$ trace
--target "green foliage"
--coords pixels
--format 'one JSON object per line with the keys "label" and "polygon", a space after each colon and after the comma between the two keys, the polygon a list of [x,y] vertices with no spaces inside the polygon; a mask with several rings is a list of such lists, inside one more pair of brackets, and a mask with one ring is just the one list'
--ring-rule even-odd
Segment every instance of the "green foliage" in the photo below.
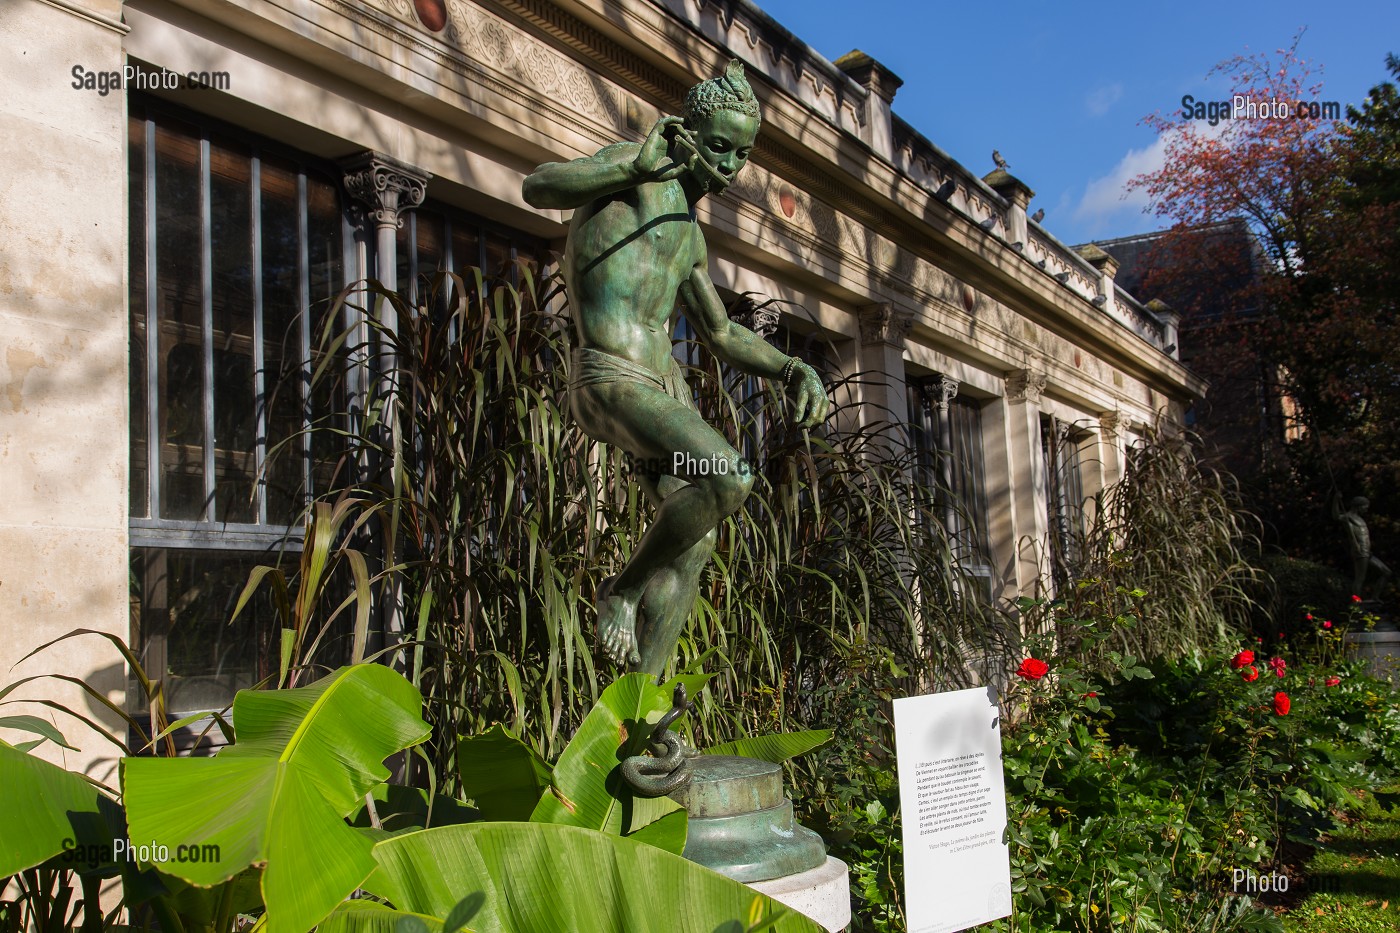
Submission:
{"label": "green foliage", "polygon": [[0,823],[0,879],[40,865],[66,851],[92,852],[104,848],[110,852],[112,840],[125,827],[120,811],[105,792],[88,780],[0,741],[0,787],[7,790],[7,815]]}
{"label": "green foliage", "polygon": [[622,760],[642,753],[647,746],[650,730],[649,719],[655,721],[670,705],[674,682],[660,687],[646,674],[628,674],[607,688],[554,767],[554,780],[549,793],[542,797],[530,818],[534,821],[583,827],[616,835],[634,833],[680,807],[668,797],[638,798],[626,791],[618,766]]}
{"label": "green foliage", "polygon": [[[1069,606],[1070,617],[1081,618],[1091,613],[1109,618],[1132,617],[1138,624],[1115,626],[1108,639],[1097,644],[1141,657],[1169,657],[1207,649],[1232,634],[1247,631],[1254,603],[1249,593],[1258,575],[1246,555],[1256,550],[1247,517],[1235,510],[1230,478],[1205,469],[1197,460],[1191,437],[1154,427],[1129,453],[1125,478],[1094,499],[1077,585],[1057,595]],[[1032,612],[1027,620],[1030,631],[1046,631],[1055,621]],[[1060,630],[1060,638],[1074,639],[1077,628]],[[1076,647],[1072,640],[1064,645],[1065,654],[1073,654]]]}
{"label": "green foliage", "polygon": [[776,763],[781,763],[814,751],[830,743],[833,736],[832,730],[808,730],[797,733],[775,734],[742,738],[705,749],[704,754],[741,756]]}
{"label": "green foliage", "polygon": [[[484,823],[426,830],[383,841],[374,849],[379,868],[365,888],[401,909],[453,925],[449,918],[459,920],[475,933],[555,933],[566,929],[575,933],[711,933],[717,929],[790,931],[794,933],[816,933],[820,928],[810,920],[761,896],[740,884],[654,846],[570,826],[545,823]],[[348,930],[364,931],[379,924],[347,924]]]}
{"label": "green foliage", "polygon": [[1267,637],[1280,631],[1293,634],[1306,613],[1313,610],[1321,617],[1341,617],[1349,605],[1351,581],[1333,568],[1307,560],[1276,552],[1260,554],[1254,561],[1262,573],[1257,586],[1260,618],[1255,623],[1256,634]]}
{"label": "green foliage", "polygon": [[[299,688],[241,691],[232,708],[239,741],[212,758],[125,758],[122,797],[0,742],[0,805],[19,817],[0,824],[0,867],[10,873],[16,899],[0,903],[5,929],[63,933],[81,921],[84,933],[111,930],[118,914],[102,915],[97,884],[115,875],[124,858],[112,856],[114,840],[130,836],[153,853],[152,864],[122,869],[124,907],[148,909],[163,929],[179,933],[223,933],[257,919],[258,929],[368,931],[408,929],[476,933],[637,930],[817,933],[813,922],[737,883],[682,858],[687,820],[673,802],[635,799],[618,781],[618,763],[640,746],[668,707],[677,682],[701,690],[708,677],[691,674],[660,687],[644,674],[629,675],[609,687],[552,769],[516,738],[499,730],[463,743],[464,755],[483,759],[465,769],[484,809],[517,817],[493,822],[459,801],[421,789],[388,785],[384,760],[427,739],[420,695],[403,676],[384,666],[361,663]],[[482,777],[493,766],[520,785],[519,795]],[[389,903],[346,899],[360,887]],[[788,744],[777,735],[767,745],[813,746],[812,735]],[[529,823],[518,819],[527,801],[535,812]]]}
{"label": "green foliage", "polygon": [[527,820],[551,783],[553,769],[533,749],[503,727],[498,724],[480,735],[463,737],[460,742],[457,758],[460,770],[463,794],[474,802],[487,820]]}
{"label": "green foliage", "polygon": [[907,693],[903,673],[889,652],[866,644],[852,646],[843,671],[816,686],[812,703],[832,715],[831,722],[840,724],[830,744],[794,764],[795,777],[790,786],[805,790],[797,802],[802,822],[822,834],[830,853],[846,862],[852,874],[853,931],[904,931],[902,862],[903,856],[898,784],[894,766],[892,698]]}
{"label": "green foliage", "polygon": [[[1139,610],[1111,617],[1097,603],[1068,601],[1026,608],[1055,618],[1054,631],[1027,640],[1029,655],[1049,662],[1048,676],[1014,683],[1005,697],[1004,754],[1016,912],[1003,930],[1137,931],[1280,930],[1279,921],[1233,891],[1234,869],[1264,873],[1285,868],[1286,843],[1316,844],[1336,807],[1349,805],[1351,791],[1391,778],[1393,757],[1399,749],[1400,696],[1352,667],[1322,669],[1294,662],[1284,639],[1233,666],[1239,645],[1184,657],[1146,662],[1117,650],[1121,627],[1138,624]],[[1056,636],[1068,633],[1075,654],[1061,654]],[[1126,593],[1111,602],[1147,603],[1147,595]],[[1082,591],[1099,592],[1103,584],[1086,580]],[[1290,697],[1287,708],[1275,704],[1280,691]]]}
{"label": "green foliage", "polygon": [[374,869],[370,840],[347,825],[344,818],[357,809],[363,796],[390,776],[383,759],[427,739],[428,727],[417,715],[422,703],[413,687],[392,670],[374,664],[344,668],[310,686],[287,690],[239,692],[234,705],[234,722],[240,740],[213,758],[129,758],[123,762],[123,792],[133,838],[178,850],[187,843],[214,847],[215,858],[169,862],[165,872],[204,888],[224,883],[251,865],[263,866],[262,892],[271,933],[301,933],[321,920]]}
{"label": "green foliage", "polygon": [[1392,933],[1400,924],[1400,818],[1400,787],[1391,787],[1389,793],[1366,794],[1350,819],[1329,836],[1329,847],[1317,853],[1307,867],[1309,896],[1289,914],[1288,933]]}
{"label": "green foliage", "polygon": [[[323,609],[283,624],[294,630],[323,631],[336,610],[397,603],[406,641],[381,649],[400,658],[425,697],[436,737],[427,750],[433,777],[445,793],[460,789],[455,736],[476,734],[499,722],[548,759],[583,720],[606,679],[594,655],[591,607],[597,582],[618,570],[646,522],[647,506],[620,453],[589,441],[567,413],[569,323],[555,282],[536,283],[522,268],[520,285],[446,277],[439,283],[458,299],[446,316],[414,309],[372,285],[351,296],[393,305],[400,326],[396,334],[381,330],[373,313],[358,330],[325,334],[317,357],[360,359],[374,339],[396,366],[357,402],[365,418],[337,412],[313,428],[347,439],[357,474],[323,499],[350,512],[324,561],[355,568],[355,555],[366,555],[369,593],[322,597]],[[687,370],[703,414],[760,468],[746,511],[722,526],[716,558],[702,586],[696,619],[680,643],[678,668],[693,671],[705,660],[721,673],[695,699],[694,729],[699,747],[743,736],[823,728],[836,720],[809,688],[841,674],[857,644],[877,644],[896,658],[910,684],[965,685],[973,677],[961,658],[1004,655],[1016,633],[1006,615],[960,595],[972,590],[937,529],[942,514],[933,491],[914,480],[912,453],[885,446],[881,428],[814,434],[785,429],[788,400],[769,386],[748,395],[703,354]],[[302,636],[293,670],[335,646]],[[356,399],[324,384],[341,378],[342,367],[320,367],[312,391]],[[377,557],[364,537],[371,528],[383,545]],[[838,384],[837,400],[852,393]]]}

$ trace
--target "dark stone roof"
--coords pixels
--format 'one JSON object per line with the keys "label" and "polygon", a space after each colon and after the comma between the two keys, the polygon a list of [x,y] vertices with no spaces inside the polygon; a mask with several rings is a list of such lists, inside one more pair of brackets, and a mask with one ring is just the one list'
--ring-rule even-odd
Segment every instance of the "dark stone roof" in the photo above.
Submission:
{"label": "dark stone roof", "polygon": [[[1258,283],[1265,259],[1262,250],[1243,219],[1235,219],[1184,232],[1195,239],[1189,246],[1190,261],[1183,261],[1174,254],[1183,242],[1174,231],[1158,231],[1090,243],[1075,248],[1083,253],[1088,247],[1098,247],[1120,263],[1114,282],[1141,301],[1161,300],[1183,315],[1184,326],[1213,322],[1229,315],[1239,319],[1258,313],[1252,289]],[[1153,275],[1154,271],[1180,265],[1184,268],[1169,275]]]}

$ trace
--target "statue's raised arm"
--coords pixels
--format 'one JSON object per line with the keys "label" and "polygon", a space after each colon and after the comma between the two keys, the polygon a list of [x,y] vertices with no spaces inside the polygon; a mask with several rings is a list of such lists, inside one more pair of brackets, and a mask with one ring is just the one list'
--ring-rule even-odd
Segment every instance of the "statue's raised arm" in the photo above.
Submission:
{"label": "statue's raised arm", "polygon": [[546,163],[538,167],[523,183],[523,197],[533,207],[571,210],[645,182],[657,182],[673,180],[693,167],[700,156],[692,151],[682,163],[667,158],[668,148],[675,136],[687,133],[680,117],[663,117],[653,126],[643,144],[623,142],[607,146],[594,155],[564,163]]}

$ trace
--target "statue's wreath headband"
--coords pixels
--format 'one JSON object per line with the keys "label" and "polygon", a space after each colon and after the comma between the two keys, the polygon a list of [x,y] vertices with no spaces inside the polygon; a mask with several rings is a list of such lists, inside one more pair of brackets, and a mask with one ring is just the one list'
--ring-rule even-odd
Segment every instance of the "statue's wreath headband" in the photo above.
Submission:
{"label": "statue's wreath headband", "polygon": [[730,110],[758,118],[760,117],[758,104],[751,87],[744,74],[744,66],[738,59],[731,60],[721,76],[701,82],[690,89],[685,102],[687,116],[705,116],[720,110]]}

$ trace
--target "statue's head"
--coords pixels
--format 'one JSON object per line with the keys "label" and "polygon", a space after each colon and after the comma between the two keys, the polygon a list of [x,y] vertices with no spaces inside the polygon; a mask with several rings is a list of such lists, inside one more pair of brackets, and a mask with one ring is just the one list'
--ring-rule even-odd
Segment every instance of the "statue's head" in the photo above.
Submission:
{"label": "statue's head", "polygon": [[1358,496],[1352,499],[1350,504],[1352,510],[1363,514],[1369,510],[1369,501],[1366,497]]}
{"label": "statue's head", "polygon": [[729,184],[746,163],[757,135],[761,119],[758,103],[751,87],[745,77],[743,63],[732,59],[722,76],[701,82],[691,88],[686,97],[684,119],[685,126],[693,133],[704,157],[728,181],[723,185],[701,166],[692,175],[703,191],[721,190]]}

